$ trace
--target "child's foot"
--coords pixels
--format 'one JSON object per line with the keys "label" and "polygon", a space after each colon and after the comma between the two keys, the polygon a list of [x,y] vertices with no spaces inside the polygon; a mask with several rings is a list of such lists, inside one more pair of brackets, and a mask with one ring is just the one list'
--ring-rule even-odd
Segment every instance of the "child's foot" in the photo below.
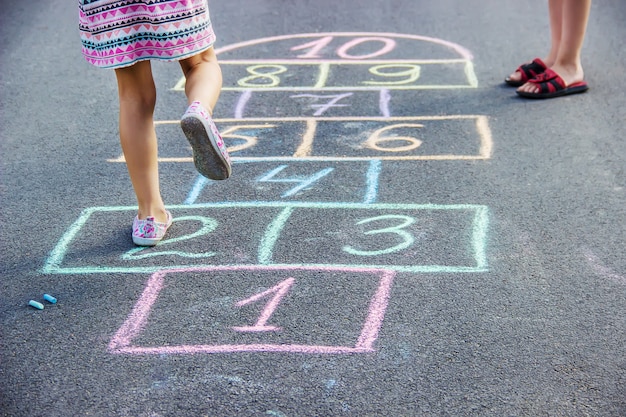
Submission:
{"label": "child's foot", "polygon": [[167,218],[167,222],[163,223],[157,222],[154,217],[150,216],[143,220],[140,220],[137,215],[133,222],[133,226],[132,239],[135,244],[139,246],[153,246],[163,239],[173,220],[170,212],[166,210]]}
{"label": "child's foot", "polygon": [[191,104],[181,119],[181,127],[191,145],[193,152],[194,163],[196,168],[200,174],[210,179],[217,180],[227,179],[231,174],[231,167],[230,158],[222,138],[209,113],[200,103],[196,101]]}

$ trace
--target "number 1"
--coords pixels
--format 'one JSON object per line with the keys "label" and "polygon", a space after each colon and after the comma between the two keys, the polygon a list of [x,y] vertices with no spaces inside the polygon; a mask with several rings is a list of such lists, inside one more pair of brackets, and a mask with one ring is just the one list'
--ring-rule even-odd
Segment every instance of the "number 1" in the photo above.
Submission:
{"label": "number 1", "polygon": [[291,51],[301,50],[304,49],[311,48],[311,50],[305,54],[296,56],[299,58],[311,58],[309,59],[317,58],[321,58],[319,52],[325,47],[333,40],[333,36],[326,36],[314,41],[310,42],[297,46],[291,48]]}
{"label": "number 1", "polygon": [[282,299],[287,293],[295,281],[294,278],[288,278],[277,285],[265,291],[243,300],[236,303],[236,307],[241,307],[259,300],[274,293],[274,295],[271,299],[265,306],[255,325],[251,326],[233,327],[234,330],[242,332],[254,332],[277,331],[281,329],[280,327],[272,326],[268,326],[267,323]]}

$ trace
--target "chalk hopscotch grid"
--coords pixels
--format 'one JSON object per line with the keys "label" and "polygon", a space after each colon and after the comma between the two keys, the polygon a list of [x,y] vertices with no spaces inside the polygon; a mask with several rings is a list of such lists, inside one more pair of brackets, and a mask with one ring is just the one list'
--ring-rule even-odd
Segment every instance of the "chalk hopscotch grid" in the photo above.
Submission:
{"label": "chalk hopscotch grid", "polygon": [[[396,64],[442,65],[458,64],[462,65],[467,84],[463,85],[424,85],[413,87],[420,89],[450,89],[477,88],[478,82],[474,69],[472,53],[461,45],[441,39],[427,36],[386,32],[319,32],[282,35],[255,39],[232,44],[216,49],[216,53],[222,63],[229,64],[245,64],[243,63],[278,65],[288,64],[293,65],[307,65],[316,64],[320,66],[319,77],[311,91],[324,91],[324,78],[327,74],[329,66],[334,64],[349,65],[373,65]],[[272,44],[299,39],[320,39],[325,37],[338,38],[363,38],[371,40],[377,39],[382,41],[389,40],[394,44],[387,52],[391,52],[395,46],[395,39],[423,42],[441,47],[455,55],[455,58],[430,59],[381,59],[350,57],[328,58],[324,59],[308,57],[275,59],[270,58],[256,59],[229,59],[228,54],[233,52],[262,44]],[[354,91],[377,89],[373,87],[366,87],[358,86],[346,87],[331,87],[327,89],[337,91],[342,89]],[[273,91],[305,91],[307,87],[288,87],[284,89],[278,88]],[[184,84],[184,78],[181,78],[173,89],[180,90]],[[405,86],[398,86],[404,89],[412,89]]]}
{"label": "chalk hopscotch grid", "polygon": [[[222,60],[219,64],[225,67],[230,66],[272,65],[289,66],[319,66],[318,78],[313,85],[287,86],[268,86],[260,85],[255,87],[247,86],[223,86],[222,91],[277,91],[292,92],[296,91],[313,92],[342,91],[377,91],[383,88],[391,90],[424,90],[447,89],[474,89],[479,86],[474,71],[473,62],[461,59],[435,60],[405,60],[401,59],[391,60],[370,60],[357,62],[345,60],[312,60],[282,59],[266,59],[264,60],[244,60],[240,61]],[[362,86],[352,85],[354,86],[326,85],[327,79],[332,66],[365,66],[369,67],[379,65],[426,65],[430,66],[439,65],[458,65],[462,65],[467,84],[427,84],[405,85],[386,85],[382,83],[378,85]],[[184,91],[185,79],[181,77],[171,91]]]}
{"label": "chalk hopscotch grid", "polygon": [[[272,263],[272,246],[278,238],[285,220],[279,216],[267,228],[259,247],[258,264],[277,267],[356,268],[381,269],[415,273],[466,273],[484,272],[488,270],[486,251],[486,240],[488,225],[488,207],[481,205],[461,204],[447,205],[425,204],[332,203],[289,202],[223,202],[186,205],[172,205],[167,208],[171,210],[181,209],[232,208],[282,208],[287,211],[299,208],[389,210],[460,210],[473,212],[471,223],[471,255],[474,260],[474,265],[415,265],[343,264],[310,263],[304,264],[284,264]],[[143,267],[108,267],[104,266],[63,267],[64,258],[72,242],[79,234],[94,212],[136,211],[135,206],[117,206],[115,207],[93,207],[85,209],[74,223],[66,231],[50,254],[41,270],[42,273],[63,274],[124,273],[152,273],[163,270],[187,268],[189,265],[178,265]],[[228,265],[229,267],[250,265],[251,264],[240,265]]]}
{"label": "chalk hopscotch grid", "polygon": [[[292,266],[217,266],[213,267],[194,267],[159,271],[154,273],[148,281],[142,294],[128,317],[110,341],[108,349],[111,353],[144,355],[153,354],[186,354],[209,353],[266,352],[283,352],[313,354],[343,354],[366,353],[375,351],[373,346],[382,325],[395,272],[387,270],[352,268]],[[145,328],[152,308],[165,284],[165,280],[168,274],[182,273],[186,274],[204,272],[211,274],[222,272],[240,272],[243,271],[287,272],[294,274],[300,271],[306,271],[340,273],[353,273],[379,276],[379,284],[369,303],[368,313],[359,336],[354,346],[338,346],[294,344],[264,344],[184,345],[145,347],[133,345],[132,340],[140,335]]]}
{"label": "chalk hopscotch grid", "polygon": [[[229,118],[215,119],[216,123],[265,123],[298,122],[306,123],[307,127],[302,139],[302,143],[292,156],[277,156],[241,157],[231,154],[231,159],[235,162],[246,162],[319,161],[331,162],[336,161],[369,161],[373,160],[390,161],[408,161],[425,160],[432,161],[465,160],[486,160],[491,158],[493,147],[493,142],[487,116],[481,115],[454,115],[448,116],[384,117],[310,117],[246,118],[242,119],[236,118]],[[473,155],[463,155],[455,154],[395,156],[384,155],[370,156],[318,156],[310,155],[302,151],[302,148],[309,148],[314,140],[315,124],[320,121],[343,122],[409,122],[432,121],[444,121],[447,120],[467,120],[474,121],[479,140],[477,152]],[[192,156],[188,157],[159,157],[158,162],[192,162]],[[168,125],[179,124],[180,120],[155,121],[155,125]],[[119,157],[107,160],[108,162],[121,163],[126,162],[122,153]]]}
{"label": "chalk hopscotch grid", "polygon": [[[364,196],[361,201],[365,203],[373,203],[377,201],[378,187],[378,179],[380,175],[383,163],[379,160],[371,160],[368,164],[368,168],[366,174],[366,180]],[[303,179],[293,179],[277,180],[274,182],[294,182],[298,184],[293,188],[283,193],[282,197],[288,197],[307,187],[312,184],[324,174],[330,172],[331,169],[327,168],[310,177]],[[191,205],[195,204],[204,189],[210,185],[212,181],[203,176],[198,174],[186,198],[183,203],[185,205]],[[255,162],[253,161],[238,161],[238,163]],[[281,170],[286,166],[280,166],[276,169]]]}

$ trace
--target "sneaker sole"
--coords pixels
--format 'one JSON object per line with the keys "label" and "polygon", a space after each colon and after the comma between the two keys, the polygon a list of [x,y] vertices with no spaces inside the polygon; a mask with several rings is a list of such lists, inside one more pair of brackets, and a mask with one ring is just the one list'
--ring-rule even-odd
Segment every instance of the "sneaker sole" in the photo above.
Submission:
{"label": "sneaker sole", "polygon": [[133,243],[138,246],[153,246],[158,245],[156,244],[162,240],[163,239],[147,238],[141,238],[133,236],[132,237]]}
{"label": "sneaker sole", "polygon": [[229,178],[231,174],[231,168],[229,163],[222,155],[217,144],[217,140],[211,132],[199,118],[192,115],[184,117],[181,121],[181,127],[192,148],[195,167],[201,175],[213,180],[223,180]]}

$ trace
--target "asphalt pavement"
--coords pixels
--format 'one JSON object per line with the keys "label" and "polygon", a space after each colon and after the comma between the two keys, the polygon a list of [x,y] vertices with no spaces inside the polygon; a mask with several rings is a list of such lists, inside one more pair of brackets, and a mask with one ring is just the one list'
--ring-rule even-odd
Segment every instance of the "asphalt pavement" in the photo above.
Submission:
{"label": "asphalt pavement", "polygon": [[[116,82],[112,71],[91,67],[81,56],[76,2],[37,0],[3,3],[0,15],[0,234],[0,416],[276,416],[626,416],[626,91],[620,86],[626,66],[626,3],[616,1],[594,1],[582,56],[589,92],[551,100],[522,100],[502,80],[521,63],[547,52],[549,35],[546,1],[458,0],[423,1],[237,0],[210,3],[225,84],[214,116],[234,159],[232,179],[215,182],[198,177],[178,122],[185,109],[182,74],[176,63],[156,62],[153,66],[158,93],[155,121],[159,139],[161,191],[176,220],[164,241],[152,249],[135,248],[129,236],[136,205],[118,140]],[[30,300],[42,303],[43,310],[29,305]]]}

